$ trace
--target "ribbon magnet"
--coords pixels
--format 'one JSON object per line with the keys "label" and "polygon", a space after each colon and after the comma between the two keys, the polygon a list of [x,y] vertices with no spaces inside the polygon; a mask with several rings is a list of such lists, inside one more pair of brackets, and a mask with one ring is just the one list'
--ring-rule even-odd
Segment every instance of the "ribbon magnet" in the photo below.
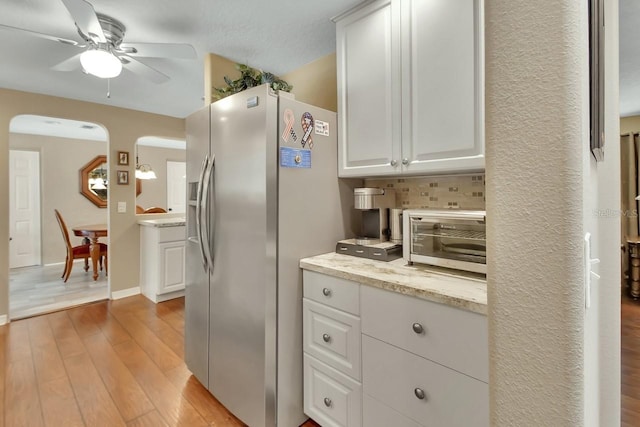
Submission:
{"label": "ribbon magnet", "polygon": [[301,121],[302,129],[304,132],[301,142],[303,148],[308,142],[308,148],[312,150],[313,142],[312,133],[314,129],[314,121],[313,117],[309,112],[305,112],[302,116]]}
{"label": "ribbon magnet", "polygon": [[283,113],[283,120],[285,124],[285,128],[282,134],[282,138],[286,144],[291,136],[294,142],[298,141],[297,140],[297,136],[293,128],[295,121],[295,117],[293,111],[290,109],[285,109]]}

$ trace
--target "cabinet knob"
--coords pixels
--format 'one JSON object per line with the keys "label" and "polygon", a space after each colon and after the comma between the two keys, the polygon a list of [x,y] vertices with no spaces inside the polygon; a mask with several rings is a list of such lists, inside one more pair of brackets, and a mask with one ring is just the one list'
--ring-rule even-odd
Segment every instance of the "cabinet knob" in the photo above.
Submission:
{"label": "cabinet knob", "polygon": [[419,323],[414,323],[412,326],[413,331],[417,334],[421,334],[424,333],[424,327]]}
{"label": "cabinet knob", "polygon": [[326,334],[323,334],[322,337],[324,342],[328,343],[332,340],[331,339],[330,335]]}
{"label": "cabinet knob", "polygon": [[330,296],[332,292],[331,291],[329,288],[323,288],[322,292],[324,296]]}
{"label": "cabinet knob", "polygon": [[409,165],[409,159],[407,158],[403,158],[402,160],[402,164],[406,166]]}
{"label": "cabinet knob", "polygon": [[396,160],[391,160],[390,164],[392,167],[396,167],[398,163]]}
{"label": "cabinet knob", "polygon": [[332,405],[332,400],[330,398],[326,397],[325,396],[324,400],[323,400],[326,407],[331,407]]}
{"label": "cabinet knob", "polygon": [[420,400],[424,400],[426,397],[425,391],[420,388],[415,388],[414,391],[415,396]]}

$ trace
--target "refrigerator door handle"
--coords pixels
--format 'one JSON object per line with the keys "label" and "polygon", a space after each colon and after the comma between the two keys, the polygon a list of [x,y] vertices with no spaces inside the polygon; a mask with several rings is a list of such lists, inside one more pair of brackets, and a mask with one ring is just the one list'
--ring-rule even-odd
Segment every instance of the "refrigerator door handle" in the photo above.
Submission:
{"label": "refrigerator door handle", "polygon": [[203,238],[202,231],[202,225],[201,220],[203,204],[203,194],[204,178],[206,170],[208,166],[209,159],[208,154],[203,161],[200,173],[198,184],[196,199],[196,229],[200,252],[204,270],[208,271],[209,268],[206,256],[205,255]]}
{"label": "refrigerator door handle", "polygon": [[205,173],[204,178],[202,203],[206,217],[204,219],[204,234],[203,243],[206,260],[210,272],[213,273],[214,261],[211,251],[211,236],[210,231],[214,223],[215,217],[215,198],[212,198],[211,203],[209,203],[209,187],[215,167],[215,155],[212,155]]}

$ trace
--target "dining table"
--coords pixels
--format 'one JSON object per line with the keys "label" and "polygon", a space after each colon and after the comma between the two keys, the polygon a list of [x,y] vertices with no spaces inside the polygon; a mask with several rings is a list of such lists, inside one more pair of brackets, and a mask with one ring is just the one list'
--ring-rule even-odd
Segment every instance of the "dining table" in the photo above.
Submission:
{"label": "dining table", "polygon": [[108,228],[107,224],[92,224],[88,225],[80,225],[72,228],[74,235],[88,238],[90,242],[90,249],[93,271],[93,278],[95,282],[98,277],[98,263],[100,256],[100,251],[99,238],[108,236]]}

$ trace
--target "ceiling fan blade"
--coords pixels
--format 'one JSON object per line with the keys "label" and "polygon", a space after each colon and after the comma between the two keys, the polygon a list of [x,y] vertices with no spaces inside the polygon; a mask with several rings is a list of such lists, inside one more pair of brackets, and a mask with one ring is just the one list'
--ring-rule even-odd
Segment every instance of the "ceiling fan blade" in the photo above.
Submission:
{"label": "ceiling fan blade", "polygon": [[143,77],[157,84],[166,83],[170,78],[170,77],[151,67],[131,57],[124,55],[119,56],[123,63],[124,67],[130,71]]}
{"label": "ceiling fan blade", "polygon": [[189,44],[169,43],[137,43],[121,43],[118,50],[127,55],[135,57],[173,58],[182,59],[196,59],[197,55],[193,46]]}
{"label": "ceiling fan blade", "polygon": [[94,9],[91,4],[84,0],[61,0],[71,15],[80,31],[95,41],[95,42],[106,43],[107,41]]}
{"label": "ceiling fan blade", "polygon": [[51,67],[52,70],[57,71],[62,71],[64,72],[69,71],[73,71],[81,67],[80,58],[81,53],[69,58]]}
{"label": "ceiling fan blade", "polygon": [[50,35],[37,32],[15,27],[0,24],[0,29],[4,29],[18,32],[32,36],[40,38],[58,42],[69,45],[75,46],[81,48],[86,46],[72,40],[58,37]]}

